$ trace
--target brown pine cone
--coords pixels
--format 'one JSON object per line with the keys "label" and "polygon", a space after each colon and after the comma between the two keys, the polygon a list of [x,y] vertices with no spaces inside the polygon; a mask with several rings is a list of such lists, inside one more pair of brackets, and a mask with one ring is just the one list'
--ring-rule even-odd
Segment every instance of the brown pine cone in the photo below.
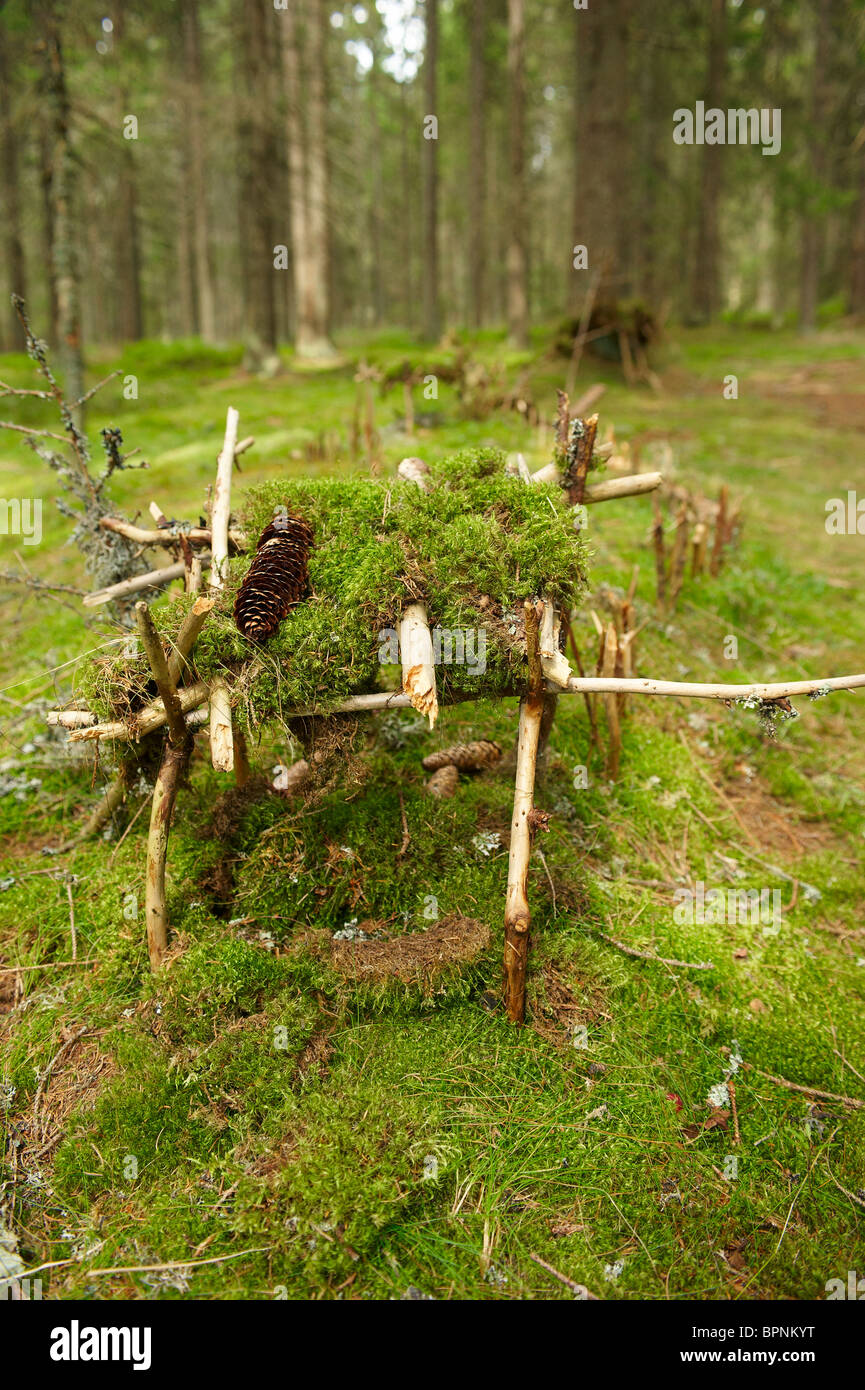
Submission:
{"label": "brown pine cone", "polygon": [[454,765],[448,764],[435,771],[426,785],[426,792],[440,799],[448,799],[454,795],[459,781],[459,771]]}
{"label": "brown pine cone", "polygon": [[431,754],[423,759],[423,767],[430,771],[451,765],[463,771],[473,771],[492,766],[501,759],[502,751],[498,744],[489,740],[480,740],[466,744],[458,744]]}
{"label": "brown pine cone", "polygon": [[309,524],[300,516],[284,515],[275,518],[262,533],[249,570],[237,594],[234,609],[235,622],[240,632],[253,641],[264,641],[275,632],[280,623],[306,594],[308,583],[308,555],[313,542],[313,532]]}

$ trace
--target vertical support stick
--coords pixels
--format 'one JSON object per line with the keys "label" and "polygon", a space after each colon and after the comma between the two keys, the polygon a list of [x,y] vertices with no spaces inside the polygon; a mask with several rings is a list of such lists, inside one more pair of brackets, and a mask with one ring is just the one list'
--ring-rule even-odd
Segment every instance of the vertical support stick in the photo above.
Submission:
{"label": "vertical support stick", "polygon": [[165,871],[170,824],[180,779],[189,757],[192,741],[189,737],[181,743],[166,741],[162,760],[154,789],[147,849],[145,909],[148,949],[151,969],[155,971],[161,966],[167,949],[168,927],[165,887]]}
{"label": "vertical support stick", "polygon": [[521,703],[505,916],[504,977],[504,996],[508,1020],[522,1024],[525,1016],[526,973],[531,919],[527,894],[527,884],[533,832],[534,787],[540,729],[544,703],[538,634],[538,625],[542,609],[526,602],[525,613],[529,676],[528,690]]}
{"label": "vertical support stick", "polygon": [[433,647],[426,605],[419,603],[407,607],[399,624],[399,639],[403,690],[410,698],[412,706],[421,714],[429,718],[430,728],[434,727],[438,713]]}
{"label": "vertical support stick", "polygon": [[211,525],[212,539],[211,545],[212,555],[210,583],[212,590],[222,590],[227,576],[228,548],[228,536],[231,496],[232,476],[238,432],[239,414],[232,406],[227,409],[226,426],[223,447],[218,458],[216,481],[213,496]]}

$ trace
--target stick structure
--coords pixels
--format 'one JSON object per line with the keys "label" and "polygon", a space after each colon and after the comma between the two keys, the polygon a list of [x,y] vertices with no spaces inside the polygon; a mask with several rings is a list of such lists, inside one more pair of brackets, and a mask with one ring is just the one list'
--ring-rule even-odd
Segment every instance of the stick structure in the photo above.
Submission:
{"label": "stick structure", "polygon": [[148,605],[140,601],[136,606],[136,616],[140,636],[164,707],[170,738],[173,743],[183,743],[186,737],[186,726],[175,682],[170,674],[162,643],[152,618]]}
{"label": "stick structure", "polygon": [[[181,561],[134,577],[85,595],[82,600],[83,606],[90,607],[100,606],[119,598],[125,597],[152,587],[159,587],[183,576],[185,572],[185,563]],[[210,554],[200,556],[202,565],[210,565]]]}

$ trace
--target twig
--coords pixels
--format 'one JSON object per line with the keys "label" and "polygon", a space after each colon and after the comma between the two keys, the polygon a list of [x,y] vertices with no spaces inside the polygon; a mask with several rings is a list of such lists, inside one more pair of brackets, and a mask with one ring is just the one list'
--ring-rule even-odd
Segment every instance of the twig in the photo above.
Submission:
{"label": "twig", "polygon": [[210,583],[213,590],[222,590],[227,575],[229,518],[231,498],[231,488],[239,419],[238,410],[228,406],[223,447],[218,458],[216,480],[213,497],[213,507],[211,520],[213,557]]}
{"label": "twig", "polygon": [[598,929],[597,933],[606,941],[627,955],[653,962],[680,968],[703,970],[710,970],[715,968],[713,962],[688,962],[676,959],[661,957],[653,953],[641,951],[621,942]]}
{"label": "twig", "polygon": [[65,883],[69,908],[72,957],[73,962],[77,960],[77,934],[75,921],[74,906],[71,881],[68,875]]}
{"label": "twig", "polygon": [[753,1071],[760,1076],[785,1089],[808,1096],[826,1100],[835,1101],[859,1109],[865,1109],[865,1101],[811,1087],[805,1086],[791,1082],[782,1077],[766,1072],[750,1063],[743,1063],[744,1069],[748,1071]]}
{"label": "twig", "polygon": [[[208,527],[175,527],[153,530],[137,526],[120,518],[104,515],[99,522],[100,528],[114,532],[140,545],[170,547],[177,544],[182,533],[192,545],[210,544],[212,540],[212,530]],[[238,550],[244,550],[249,540],[245,533],[236,529],[231,529],[228,534],[230,543]]]}
{"label": "twig", "polygon": [[535,1253],[528,1252],[529,1258],[574,1292],[582,1299],[588,1301],[599,1301],[598,1296],[590,1292],[586,1286],[578,1283],[562,1273]]}
{"label": "twig", "polygon": [[273,1248],[272,1246],[251,1248],[238,1252],[223,1256],[147,1265],[105,1268],[95,1268],[88,1271],[87,1277],[100,1277],[134,1273],[156,1272],[210,1265],[222,1263],[256,1253],[266,1252]]}

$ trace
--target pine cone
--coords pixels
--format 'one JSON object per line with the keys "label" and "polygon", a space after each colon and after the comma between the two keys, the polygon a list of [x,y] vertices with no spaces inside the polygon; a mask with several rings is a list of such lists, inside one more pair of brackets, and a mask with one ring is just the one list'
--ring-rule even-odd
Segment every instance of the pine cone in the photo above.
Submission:
{"label": "pine cone", "polygon": [[457,768],[450,763],[438,769],[429,780],[426,786],[426,792],[440,799],[448,799],[454,795],[459,781],[459,773]]}
{"label": "pine cone", "polygon": [[498,744],[489,740],[481,740],[466,744],[458,744],[431,754],[423,759],[423,767],[429,771],[451,765],[463,771],[473,771],[492,766],[501,759],[502,751]]}
{"label": "pine cone", "polygon": [[313,532],[309,524],[300,516],[282,515],[274,519],[261,534],[251,566],[237,594],[234,609],[235,622],[240,632],[253,641],[264,641],[275,632],[280,623],[305,595],[308,583],[308,555],[313,542]]}

